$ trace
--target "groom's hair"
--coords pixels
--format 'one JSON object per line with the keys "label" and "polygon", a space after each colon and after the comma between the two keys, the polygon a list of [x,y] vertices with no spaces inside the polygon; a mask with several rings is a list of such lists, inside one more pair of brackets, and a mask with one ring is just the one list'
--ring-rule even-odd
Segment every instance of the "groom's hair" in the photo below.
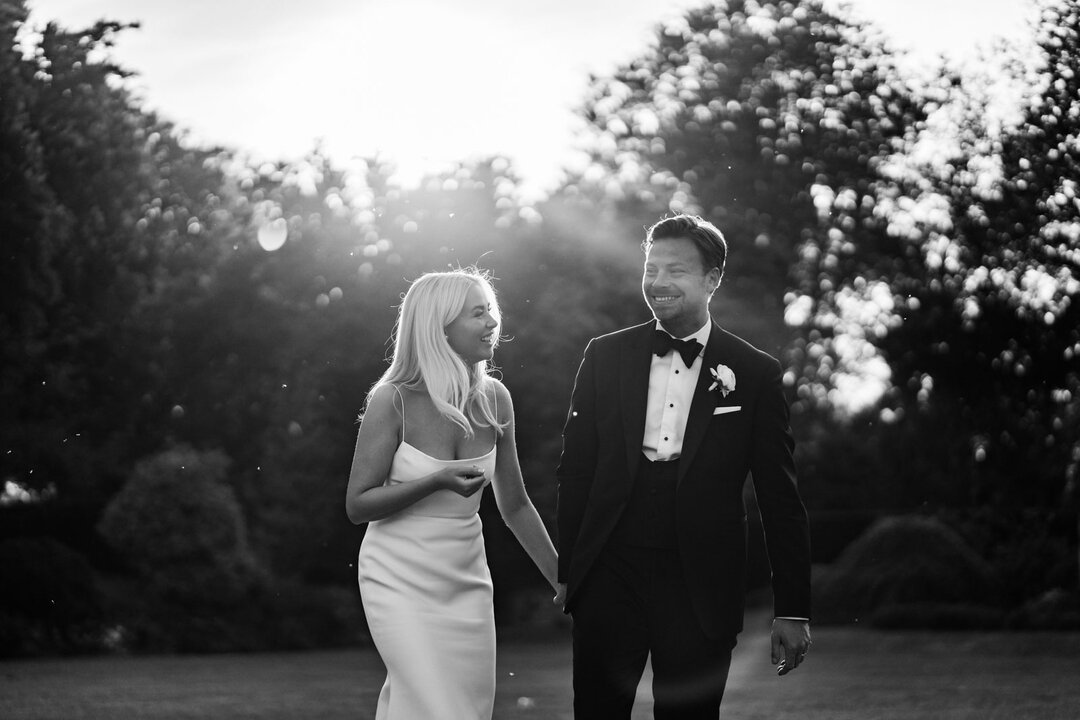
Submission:
{"label": "groom's hair", "polygon": [[654,242],[665,239],[685,238],[690,240],[698,250],[701,257],[704,271],[707,272],[715,267],[719,269],[722,277],[725,268],[727,252],[727,243],[721,231],[713,224],[696,215],[681,214],[662,219],[650,227],[642,244],[643,250],[647,253]]}

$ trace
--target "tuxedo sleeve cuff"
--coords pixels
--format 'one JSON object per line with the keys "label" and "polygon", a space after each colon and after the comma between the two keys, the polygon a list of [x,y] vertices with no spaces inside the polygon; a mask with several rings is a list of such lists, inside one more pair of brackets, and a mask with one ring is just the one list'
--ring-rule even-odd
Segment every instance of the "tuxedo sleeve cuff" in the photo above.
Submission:
{"label": "tuxedo sleeve cuff", "polygon": [[810,622],[810,618],[798,617],[779,616],[774,619],[780,619],[797,621],[804,622]]}

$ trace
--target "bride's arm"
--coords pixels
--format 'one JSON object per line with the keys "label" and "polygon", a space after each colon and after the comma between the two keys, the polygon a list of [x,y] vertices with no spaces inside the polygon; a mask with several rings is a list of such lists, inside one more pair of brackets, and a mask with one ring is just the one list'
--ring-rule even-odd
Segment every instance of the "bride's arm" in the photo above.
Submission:
{"label": "bride's arm", "polygon": [[450,489],[467,497],[482,487],[484,479],[478,469],[460,468],[447,468],[418,479],[389,486],[384,486],[396,451],[401,430],[401,417],[394,405],[395,391],[393,387],[385,385],[376,390],[369,403],[358,432],[346,495],[346,513],[352,523],[361,524],[384,518],[402,510],[440,489]]}
{"label": "bride's arm", "polygon": [[525,489],[516,448],[513,405],[509,393],[503,385],[496,381],[496,394],[498,405],[499,419],[509,421],[497,443],[497,457],[493,485],[500,514],[517,539],[552,587],[558,591],[557,572],[557,555],[551,539]]}

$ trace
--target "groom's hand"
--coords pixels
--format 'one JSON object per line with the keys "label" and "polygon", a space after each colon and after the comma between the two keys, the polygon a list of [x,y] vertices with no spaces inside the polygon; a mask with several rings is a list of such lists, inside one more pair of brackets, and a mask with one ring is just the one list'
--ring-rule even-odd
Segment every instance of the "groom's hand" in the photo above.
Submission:
{"label": "groom's hand", "polygon": [[805,621],[780,618],[773,619],[771,638],[772,653],[771,662],[777,665],[777,673],[782,676],[795,669],[803,662],[811,643],[809,623]]}

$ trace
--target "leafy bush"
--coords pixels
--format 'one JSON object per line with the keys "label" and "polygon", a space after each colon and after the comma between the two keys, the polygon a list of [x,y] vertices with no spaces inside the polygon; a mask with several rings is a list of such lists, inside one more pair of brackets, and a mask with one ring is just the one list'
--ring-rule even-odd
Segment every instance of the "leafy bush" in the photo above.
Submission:
{"label": "leafy bush", "polygon": [[140,653],[198,653],[289,650],[355,646],[368,643],[368,636],[359,595],[356,591],[333,586],[313,586],[293,580],[277,581],[268,575],[261,577],[242,600],[213,607],[202,604],[182,603],[173,598],[161,598],[138,578],[108,578],[105,583],[111,622],[109,649]]}
{"label": "leafy bush", "polygon": [[1015,629],[1080,631],[1080,592],[1070,592],[1060,589],[1052,589],[1027,602],[1008,616],[1007,621],[1008,626]]}
{"label": "leafy bush", "polygon": [[1001,579],[1004,601],[1009,608],[1019,608],[1056,591],[1078,588],[1076,512],[1061,509],[1017,508],[985,508],[943,513],[941,518],[957,531],[972,549],[991,564]]}
{"label": "leafy bush", "polygon": [[277,579],[258,565],[248,545],[246,525],[239,503],[225,480],[228,462],[223,453],[178,446],[139,462],[126,485],[107,507],[98,529],[134,571],[130,576],[109,578],[107,587],[120,645],[127,650],[163,652],[214,652],[312,648],[358,644],[366,637],[360,601],[355,592]]}
{"label": "leafy bush", "polygon": [[[864,619],[890,626],[919,627],[963,626],[969,616],[981,618],[977,624],[983,624],[992,613],[1000,611],[1000,582],[992,567],[968,547],[960,536],[938,519],[910,516],[880,519],[845,550],[831,567],[819,567],[814,579],[816,622],[850,622]],[[972,616],[972,608],[982,608]]]}
{"label": "leafy bush", "polygon": [[95,650],[101,642],[101,604],[93,570],[82,555],[51,538],[21,537],[0,542],[0,655],[18,655],[42,653]]}
{"label": "leafy bush", "polygon": [[293,581],[282,581],[266,588],[259,601],[261,622],[257,623],[257,646],[266,649],[306,649],[353,646],[367,642],[369,638],[360,597],[355,588],[349,589],[331,586],[312,586]]}
{"label": "leafy bush", "polygon": [[1005,615],[1003,611],[997,608],[973,604],[920,602],[916,603],[886,605],[876,610],[871,614],[869,621],[872,626],[885,629],[932,629],[955,630],[977,630],[998,629],[1002,627]]}
{"label": "leafy bush", "polygon": [[139,462],[125,486],[107,506],[99,526],[99,532],[160,597],[189,606],[222,607],[242,601],[260,573],[248,545],[246,526],[240,506],[231,488],[224,481],[229,460],[219,451],[199,451],[187,446],[178,446]]}
{"label": "leafy bush", "polygon": [[245,637],[251,605],[264,578],[248,546],[246,524],[238,501],[225,480],[229,460],[220,451],[199,451],[187,446],[176,446],[138,462],[126,484],[106,508],[98,527],[100,533],[126,562],[134,575],[113,582],[111,604],[122,632],[122,646],[136,650],[207,652],[252,648],[253,640]]}

